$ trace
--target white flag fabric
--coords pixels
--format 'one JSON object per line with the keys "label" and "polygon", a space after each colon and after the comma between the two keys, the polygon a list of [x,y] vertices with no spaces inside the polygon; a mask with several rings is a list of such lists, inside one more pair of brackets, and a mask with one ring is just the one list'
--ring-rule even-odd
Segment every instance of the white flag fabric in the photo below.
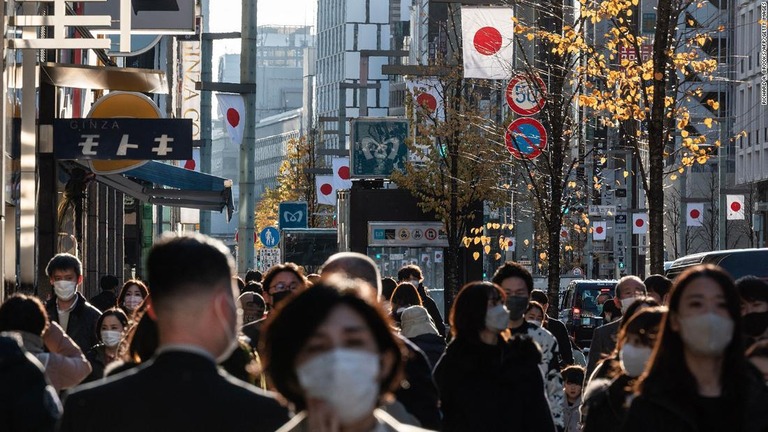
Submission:
{"label": "white flag fabric", "polygon": [[633,213],[633,217],[632,234],[647,234],[648,230],[648,213]]}
{"label": "white flag fabric", "polygon": [[337,157],[332,159],[333,177],[333,187],[338,190],[349,189],[352,187],[352,183],[350,175],[350,164],[349,157]]}
{"label": "white flag fabric", "polygon": [[561,241],[568,241],[570,236],[568,228],[566,226],[562,226],[560,232],[560,237]]}
{"label": "white flag fabric", "polygon": [[741,220],[745,219],[744,204],[744,195],[727,195],[727,220]]}
{"label": "white flag fabric", "polygon": [[687,203],[687,210],[686,223],[688,227],[693,227],[702,226],[703,223],[704,205],[703,203]]}
{"label": "white flag fabric", "polygon": [[513,8],[487,7],[470,7],[462,6],[461,11],[462,39],[464,78],[499,79],[508,79],[512,77],[514,24],[513,20],[514,12]]}
{"label": "white flag fabric", "polygon": [[244,113],[245,113],[244,99],[242,95],[234,94],[216,93],[220,113],[224,119],[225,126],[232,142],[239,146],[242,142],[245,119]]}
{"label": "white flag fabric", "polygon": [[602,241],[606,240],[607,230],[607,221],[595,221],[592,225],[593,240],[598,241]]}
{"label": "white flag fabric", "polygon": [[438,79],[432,78],[414,78],[412,79],[407,79],[406,83],[408,90],[412,95],[415,104],[421,107],[440,121],[444,121],[445,115],[442,83]]}
{"label": "white flag fabric", "polygon": [[317,198],[317,203],[319,204],[336,205],[336,189],[333,184],[333,176],[329,175],[319,175],[315,177]]}

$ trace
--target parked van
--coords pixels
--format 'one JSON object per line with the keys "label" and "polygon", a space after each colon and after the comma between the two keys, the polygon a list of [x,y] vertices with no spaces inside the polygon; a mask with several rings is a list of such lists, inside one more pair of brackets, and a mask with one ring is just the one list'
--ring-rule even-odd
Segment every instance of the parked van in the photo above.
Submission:
{"label": "parked van", "polygon": [[598,305],[597,297],[602,294],[607,294],[613,298],[617,280],[573,280],[561,294],[560,320],[566,324],[569,334],[573,336],[579,346],[584,347],[589,347],[594,329],[603,324],[603,318],[601,317],[602,305]]}
{"label": "parked van", "polygon": [[674,261],[666,272],[668,278],[673,279],[690,267],[700,264],[714,264],[719,266],[726,270],[734,279],[749,275],[756,276],[768,280],[768,248],[760,249],[742,249],[714,251],[694,254],[679,258]]}

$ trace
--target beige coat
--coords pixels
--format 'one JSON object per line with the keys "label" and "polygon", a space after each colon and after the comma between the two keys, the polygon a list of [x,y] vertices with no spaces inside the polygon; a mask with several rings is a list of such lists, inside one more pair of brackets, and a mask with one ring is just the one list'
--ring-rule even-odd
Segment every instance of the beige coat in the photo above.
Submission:
{"label": "beige coat", "polygon": [[[52,321],[48,329],[42,338],[27,332],[21,332],[25,348],[41,362],[45,368],[45,375],[52,386],[58,391],[76,386],[91,373],[91,366],[80,348],[63,330],[59,324]],[[44,352],[43,345],[44,345],[48,352]]]}

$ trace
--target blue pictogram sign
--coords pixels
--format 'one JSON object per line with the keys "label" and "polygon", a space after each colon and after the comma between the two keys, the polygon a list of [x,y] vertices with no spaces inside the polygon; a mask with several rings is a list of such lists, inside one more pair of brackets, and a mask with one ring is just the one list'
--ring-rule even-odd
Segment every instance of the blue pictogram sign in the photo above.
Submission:
{"label": "blue pictogram sign", "polygon": [[266,247],[271,248],[278,246],[280,238],[280,233],[277,228],[273,227],[266,227],[261,231],[260,236],[260,240],[262,244]]}

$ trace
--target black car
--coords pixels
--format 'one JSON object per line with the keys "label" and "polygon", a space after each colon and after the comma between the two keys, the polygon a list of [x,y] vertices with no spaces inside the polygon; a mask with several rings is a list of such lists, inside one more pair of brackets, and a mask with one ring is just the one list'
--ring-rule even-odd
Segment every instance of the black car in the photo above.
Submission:
{"label": "black car", "polygon": [[768,248],[760,249],[746,249],[724,250],[694,254],[679,258],[672,263],[666,272],[666,276],[671,279],[675,278],[687,269],[698,264],[714,264],[720,266],[725,270],[735,279],[749,275],[755,276],[763,279],[768,280]]}
{"label": "black car", "polygon": [[570,283],[561,295],[560,319],[565,323],[570,335],[574,337],[577,344],[582,347],[589,347],[594,329],[604,323],[601,316],[602,306],[598,304],[598,295],[607,294],[612,298],[614,294],[617,280],[575,280]]}

